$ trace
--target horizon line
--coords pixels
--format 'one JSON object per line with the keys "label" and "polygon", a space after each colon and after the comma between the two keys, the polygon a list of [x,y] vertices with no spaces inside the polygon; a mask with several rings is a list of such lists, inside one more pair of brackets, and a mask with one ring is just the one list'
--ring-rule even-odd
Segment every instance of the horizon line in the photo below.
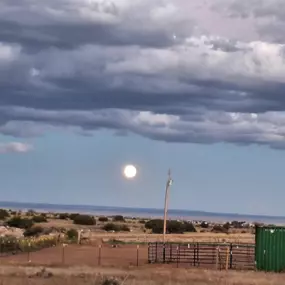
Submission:
{"label": "horizon line", "polygon": [[[163,208],[149,208],[139,207],[111,206],[105,206],[82,204],[60,204],[54,203],[32,202],[26,202],[4,201],[0,201],[0,206],[3,205],[3,207],[6,203],[8,208],[10,206],[8,205],[16,204],[20,206],[28,205],[41,206],[47,206],[58,207],[60,210],[60,206],[69,207],[77,207],[93,208],[91,207],[102,208],[118,209],[140,210],[161,211],[163,211]],[[238,213],[218,212],[214,212],[201,210],[197,210],[175,209],[169,209],[168,212],[172,212],[199,213],[209,215],[223,215],[247,217],[272,218],[285,218],[285,214],[284,216],[277,215],[255,214],[242,214]]]}

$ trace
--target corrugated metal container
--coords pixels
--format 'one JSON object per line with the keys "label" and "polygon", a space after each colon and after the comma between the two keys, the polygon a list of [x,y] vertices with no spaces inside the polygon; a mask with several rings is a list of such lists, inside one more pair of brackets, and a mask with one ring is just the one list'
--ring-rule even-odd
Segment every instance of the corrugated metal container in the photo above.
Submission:
{"label": "corrugated metal container", "polygon": [[256,247],[255,250],[255,256],[256,266],[257,270],[266,271],[280,272],[285,270],[285,227],[256,227],[255,240]]}

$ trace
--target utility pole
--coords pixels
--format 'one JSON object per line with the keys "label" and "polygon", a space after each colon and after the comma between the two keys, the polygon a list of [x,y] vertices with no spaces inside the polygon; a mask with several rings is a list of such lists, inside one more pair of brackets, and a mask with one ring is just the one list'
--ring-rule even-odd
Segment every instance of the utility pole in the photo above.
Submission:
{"label": "utility pole", "polygon": [[163,243],[165,244],[166,237],[167,219],[168,204],[169,196],[169,191],[171,186],[173,182],[172,178],[171,177],[171,170],[169,169],[168,173],[168,177],[166,185],[165,196],[164,214],[163,232]]}

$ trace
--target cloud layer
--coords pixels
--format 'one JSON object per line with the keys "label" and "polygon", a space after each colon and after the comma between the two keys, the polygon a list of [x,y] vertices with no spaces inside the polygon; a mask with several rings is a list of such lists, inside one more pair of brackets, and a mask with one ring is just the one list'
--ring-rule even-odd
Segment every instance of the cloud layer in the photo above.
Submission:
{"label": "cloud layer", "polygon": [[[269,2],[260,0],[250,2],[241,0],[190,1],[184,0],[129,0],[107,1],[73,0],[41,1],[25,0],[9,1],[0,2],[0,133],[20,137],[41,135],[52,128],[66,127],[83,134],[91,134],[102,127],[123,133],[132,132],[152,139],[170,142],[184,142],[207,143],[226,142],[244,145],[253,143],[278,148],[285,148],[285,96],[285,46],[278,30],[271,28],[284,24],[277,0]],[[234,27],[249,27],[244,31]]]}
{"label": "cloud layer", "polygon": [[13,153],[24,153],[28,152],[32,150],[32,146],[28,144],[17,142],[9,142],[11,143],[1,144],[0,145],[0,154]]}

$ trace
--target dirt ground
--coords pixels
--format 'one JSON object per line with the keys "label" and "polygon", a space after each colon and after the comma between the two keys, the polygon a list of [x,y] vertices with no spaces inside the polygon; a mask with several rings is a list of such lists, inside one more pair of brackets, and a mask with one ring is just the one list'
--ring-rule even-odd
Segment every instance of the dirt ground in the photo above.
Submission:
{"label": "dirt ground", "polygon": [[188,284],[195,285],[284,285],[285,274],[273,274],[249,271],[245,272],[205,270],[168,268],[167,266],[155,267],[146,267],[122,269],[112,268],[98,268],[82,266],[78,267],[59,267],[45,268],[45,273],[42,274],[42,267],[32,267],[0,266],[0,284],[3,285],[63,285],[102,285],[102,280],[111,279],[119,280],[118,284],[131,285],[184,285]]}
{"label": "dirt ground", "polygon": [[136,245],[123,245],[113,249],[111,245],[104,245],[100,248],[99,246],[79,245],[69,245],[65,247],[61,246],[49,248],[34,252],[8,256],[0,258],[1,265],[8,264],[22,264],[20,265],[28,264],[48,266],[55,266],[59,265],[70,266],[78,265],[95,266],[108,266],[117,267],[140,266],[148,263],[148,247],[145,245],[137,247]]}
{"label": "dirt ground", "polygon": [[[100,268],[105,267],[120,268],[141,267],[150,268],[159,267],[163,260],[163,255],[170,268],[213,268],[225,269],[226,267],[239,270],[250,270],[254,269],[254,252],[241,247],[238,248],[232,247],[233,256],[230,263],[228,256],[227,246],[221,247],[218,250],[215,245],[211,246],[207,245],[206,246],[200,245],[198,250],[193,247],[185,245],[178,247],[174,245],[166,248],[164,256],[162,246],[154,244],[148,249],[148,245],[118,245],[118,247],[113,247],[107,244],[101,246],[81,245],[76,245],[72,244],[65,247],[61,246],[53,247],[30,253],[21,253],[16,255],[4,256],[0,258],[0,265],[11,265],[58,266],[90,266]],[[153,264],[148,264],[149,257]]]}

